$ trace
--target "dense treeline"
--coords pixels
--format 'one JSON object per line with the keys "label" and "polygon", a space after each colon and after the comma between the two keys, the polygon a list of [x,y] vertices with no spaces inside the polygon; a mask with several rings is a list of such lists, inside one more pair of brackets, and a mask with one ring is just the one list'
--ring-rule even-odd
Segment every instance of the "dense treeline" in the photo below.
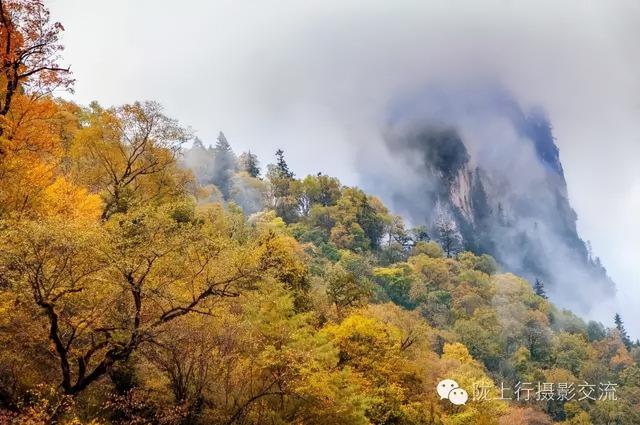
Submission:
{"label": "dense treeline", "polygon": [[[0,423],[33,424],[286,424],[540,424],[564,421],[568,424],[640,423],[640,349],[629,340],[619,315],[612,330],[559,309],[546,299],[543,282],[534,285],[499,269],[492,257],[459,251],[459,233],[444,213],[434,229],[408,227],[376,198],[323,174],[297,179],[279,150],[275,162],[262,171],[257,157],[249,152],[236,156],[223,133],[210,149],[197,139],[186,153],[183,146],[192,135],[153,101],[106,108],[95,103],[86,107],[52,97],[52,90],[71,84],[67,69],[58,65],[60,24],[49,23],[47,11],[40,1],[0,1],[2,63],[0,129]],[[615,383],[617,400],[528,401],[470,400],[466,406],[455,406],[437,396],[436,384],[446,376],[470,391],[480,381],[496,394],[503,384],[512,388],[518,382]]]}

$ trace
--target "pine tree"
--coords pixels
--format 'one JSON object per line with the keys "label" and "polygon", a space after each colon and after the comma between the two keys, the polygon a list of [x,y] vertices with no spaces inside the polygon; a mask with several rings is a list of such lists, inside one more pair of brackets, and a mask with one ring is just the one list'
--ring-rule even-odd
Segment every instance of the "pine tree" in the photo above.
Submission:
{"label": "pine tree", "polygon": [[259,166],[259,162],[257,156],[249,151],[248,151],[241,154],[238,160],[239,169],[246,172],[252,177],[259,178],[261,171]]}
{"label": "pine tree", "polygon": [[437,230],[439,243],[446,254],[447,258],[449,258],[454,254],[458,252],[462,246],[462,237],[459,232],[456,223],[448,214],[441,212],[436,221],[436,228]]}
{"label": "pine tree", "polygon": [[226,138],[226,137],[222,131],[220,131],[217,140],[215,148],[216,151],[221,152],[229,152],[231,151],[231,147]]}
{"label": "pine tree", "polygon": [[213,150],[214,152],[213,183],[216,185],[223,195],[225,199],[229,199],[232,184],[231,180],[235,171],[236,163],[235,156],[223,132],[220,132],[215,146]]}
{"label": "pine tree", "polygon": [[292,195],[292,186],[294,182],[294,173],[290,171],[284,157],[284,152],[281,148],[276,151],[276,164],[268,164],[266,176],[269,181],[271,188],[271,195],[274,209],[277,215],[282,218],[285,222],[290,223],[294,221],[298,218],[298,199]]}
{"label": "pine tree", "polygon": [[288,165],[284,157],[284,152],[281,148],[276,151],[276,157],[277,161],[276,166],[277,170],[281,177],[290,179],[294,177],[294,173],[289,170]]}
{"label": "pine tree", "polygon": [[536,294],[537,295],[545,299],[549,299],[544,288],[544,283],[540,280],[537,277],[534,284],[534,290]]}
{"label": "pine tree", "polygon": [[614,317],[614,322],[616,326],[616,329],[619,331],[622,341],[627,348],[627,349],[631,349],[632,345],[632,343],[625,328],[622,320],[620,315],[617,312]]}
{"label": "pine tree", "polygon": [[196,137],[195,138],[193,144],[193,149],[201,151],[207,150],[206,149],[204,145],[204,144],[200,138]]}

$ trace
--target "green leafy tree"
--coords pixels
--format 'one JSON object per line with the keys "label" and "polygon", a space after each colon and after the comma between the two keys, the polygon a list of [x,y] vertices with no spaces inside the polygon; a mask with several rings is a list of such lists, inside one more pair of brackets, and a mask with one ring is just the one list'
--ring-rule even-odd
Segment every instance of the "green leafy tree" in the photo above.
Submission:
{"label": "green leafy tree", "polygon": [[354,232],[361,233],[366,238],[365,245],[366,249],[376,250],[380,245],[385,229],[387,211],[377,198],[369,197],[361,190],[354,188],[344,188],[341,196],[331,214],[335,222],[342,226],[347,234]]}
{"label": "green leafy tree", "polygon": [[590,342],[594,342],[602,340],[606,337],[606,330],[602,324],[598,322],[593,321],[589,321],[587,325],[587,337]]}
{"label": "green leafy tree", "polygon": [[326,274],[326,279],[328,283],[327,294],[331,302],[335,304],[339,314],[341,314],[347,309],[364,305],[373,292],[373,286],[371,281],[372,273],[371,266],[367,260],[351,252],[343,252],[341,257],[337,264],[333,265]]}
{"label": "green leafy tree", "polygon": [[295,181],[292,185],[293,196],[297,199],[299,214],[303,217],[308,217],[313,206],[324,207],[329,207],[335,205],[341,196],[341,186],[339,180],[319,173],[315,176],[309,175],[303,179]]}

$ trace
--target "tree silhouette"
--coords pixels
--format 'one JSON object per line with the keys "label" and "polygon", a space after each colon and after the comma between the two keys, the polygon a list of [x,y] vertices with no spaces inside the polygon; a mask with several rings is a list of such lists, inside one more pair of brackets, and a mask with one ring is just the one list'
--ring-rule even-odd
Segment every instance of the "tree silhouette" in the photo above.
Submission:
{"label": "tree silhouette", "polygon": [[462,243],[462,237],[459,232],[455,222],[447,213],[442,213],[437,217],[436,225],[438,236],[438,241],[449,259],[454,254],[460,250]]}
{"label": "tree silhouette", "polygon": [[238,160],[240,170],[244,171],[254,178],[259,178],[261,171],[259,166],[259,162],[257,156],[249,151],[248,151],[241,154]]}
{"label": "tree silhouette", "polygon": [[534,290],[536,294],[537,295],[545,299],[549,299],[544,288],[544,283],[540,280],[537,277],[534,284]]}
{"label": "tree silhouette", "polygon": [[290,179],[294,177],[294,173],[290,171],[287,163],[284,157],[284,152],[281,148],[276,151],[276,160],[277,158],[276,168],[281,177]]}
{"label": "tree silhouette", "polygon": [[622,340],[627,349],[631,349],[632,343],[625,328],[622,320],[620,315],[617,312],[614,317],[614,322]]}

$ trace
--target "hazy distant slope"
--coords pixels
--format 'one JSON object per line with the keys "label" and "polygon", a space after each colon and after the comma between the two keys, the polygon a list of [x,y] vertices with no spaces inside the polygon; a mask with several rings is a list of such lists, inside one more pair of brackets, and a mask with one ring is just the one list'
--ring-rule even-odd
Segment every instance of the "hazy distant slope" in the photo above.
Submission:
{"label": "hazy distant slope", "polygon": [[[489,253],[497,258],[505,269],[522,275],[533,281],[537,278],[545,282],[552,295],[566,304],[587,312],[595,299],[613,296],[615,286],[600,263],[592,254],[578,234],[576,227],[577,216],[570,204],[560,157],[548,118],[539,110],[525,111],[505,90],[485,87],[461,90],[430,90],[395,108],[385,135],[386,146],[398,167],[405,170],[406,180],[395,175],[386,179],[382,195],[399,212],[404,214],[417,224],[427,224],[435,236],[437,215],[445,213],[454,219],[462,237],[464,247],[477,253]],[[378,176],[373,181],[379,181],[384,177]],[[389,171],[377,170],[384,175]]]}

